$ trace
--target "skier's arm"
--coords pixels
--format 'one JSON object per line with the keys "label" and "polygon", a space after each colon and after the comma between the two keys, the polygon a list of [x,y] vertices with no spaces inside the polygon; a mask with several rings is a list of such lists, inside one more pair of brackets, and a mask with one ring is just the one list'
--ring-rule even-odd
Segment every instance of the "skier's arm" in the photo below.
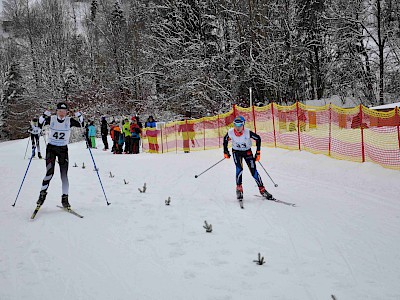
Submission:
{"label": "skier's arm", "polygon": [[224,156],[226,158],[230,158],[230,154],[228,148],[228,143],[230,139],[228,133],[224,136],[223,142]]}
{"label": "skier's arm", "polygon": [[83,120],[81,124],[79,121],[78,121],[72,118],[70,120],[70,127],[79,127],[84,126],[83,122]]}
{"label": "skier's arm", "polygon": [[255,161],[259,161],[260,159],[260,155],[261,141],[261,137],[255,133],[251,131],[250,132],[250,138],[254,139],[256,142],[256,153],[254,157]]}
{"label": "skier's arm", "polygon": [[261,145],[261,137],[257,134],[251,131],[250,132],[250,138],[251,138],[256,141],[256,150],[257,152],[260,151]]}
{"label": "skier's arm", "polygon": [[83,127],[84,125],[83,116],[81,112],[76,112],[75,115],[79,120],[78,122],[76,119],[72,118],[70,120],[70,127]]}
{"label": "skier's arm", "polygon": [[45,114],[44,115],[39,117],[39,123],[38,121],[39,128],[43,129],[43,126],[48,125],[50,125],[50,116],[49,116]]}

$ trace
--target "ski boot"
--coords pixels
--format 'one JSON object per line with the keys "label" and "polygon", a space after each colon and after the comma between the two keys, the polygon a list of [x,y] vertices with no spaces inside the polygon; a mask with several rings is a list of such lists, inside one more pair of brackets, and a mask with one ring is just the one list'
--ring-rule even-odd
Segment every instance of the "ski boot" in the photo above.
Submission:
{"label": "ski boot", "polygon": [[236,190],[237,199],[240,200],[244,199],[243,198],[243,189],[242,185],[237,185]]}
{"label": "ski boot", "polygon": [[41,159],[42,159],[42,157],[40,152],[38,152],[38,158]]}
{"label": "ski boot", "polygon": [[259,188],[260,194],[268,200],[272,200],[275,198],[269,193],[268,193],[264,186],[260,186]]}
{"label": "ski boot", "polygon": [[68,195],[64,194],[63,193],[61,201],[62,205],[64,208],[69,209],[71,207],[68,201]]}
{"label": "ski boot", "polygon": [[47,192],[45,190],[41,190],[43,191],[40,191],[39,200],[38,198],[37,205],[40,206],[44,203],[44,202],[46,198]]}

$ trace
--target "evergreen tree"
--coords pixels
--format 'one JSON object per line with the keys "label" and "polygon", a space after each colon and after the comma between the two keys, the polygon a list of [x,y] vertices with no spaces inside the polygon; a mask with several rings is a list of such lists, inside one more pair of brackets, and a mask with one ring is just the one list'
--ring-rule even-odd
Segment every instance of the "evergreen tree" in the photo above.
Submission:
{"label": "evergreen tree", "polygon": [[26,113],[29,108],[23,98],[24,90],[22,77],[20,73],[20,68],[18,63],[12,62],[7,73],[6,73],[3,91],[3,96],[0,104],[2,125],[1,129],[2,133],[1,136],[9,139],[20,138],[24,130],[20,129],[21,119],[22,118],[26,117]]}

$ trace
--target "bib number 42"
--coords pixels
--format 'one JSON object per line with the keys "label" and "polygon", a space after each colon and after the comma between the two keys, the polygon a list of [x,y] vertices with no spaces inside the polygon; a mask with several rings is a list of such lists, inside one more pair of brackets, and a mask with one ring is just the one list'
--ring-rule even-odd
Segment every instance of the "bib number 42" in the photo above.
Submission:
{"label": "bib number 42", "polygon": [[65,133],[63,132],[56,132],[53,134],[53,138],[63,140],[65,136]]}

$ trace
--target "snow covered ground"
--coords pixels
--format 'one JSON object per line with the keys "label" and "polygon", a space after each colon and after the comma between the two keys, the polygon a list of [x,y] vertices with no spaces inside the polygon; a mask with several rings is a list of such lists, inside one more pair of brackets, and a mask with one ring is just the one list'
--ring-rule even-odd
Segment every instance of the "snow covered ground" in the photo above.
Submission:
{"label": "snow covered ground", "polygon": [[[0,143],[1,192],[3,196],[0,206],[0,299],[97,299],[308,299],[312,300],[331,299],[333,294],[337,300],[374,299],[400,299],[400,172],[386,169],[370,163],[361,164],[331,159],[325,156],[263,147],[261,161],[279,186],[275,189],[263,170],[259,170],[267,188],[276,198],[298,204],[293,207],[257,198],[258,190],[248,171],[244,172],[244,210],[240,209],[235,197],[234,169],[233,160],[226,160],[198,178],[193,177],[222,158],[222,150],[158,155],[142,153],[138,155],[115,155],[94,148],[93,154],[111,206],[107,205],[88,151],[82,142],[70,145],[70,204],[85,217],[80,219],[59,209],[61,190],[58,167],[51,183],[47,200],[34,221],[30,220],[45,171],[44,160],[33,159],[15,208],[12,205],[29,161],[23,158],[27,139]],[[259,252],[267,262],[261,266],[254,263]],[[213,233],[205,233],[204,220],[213,225]],[[138,192],[145,182],[147,186],[146,194]],[[171,206],[165,206],[165,200],[171,196]]]}

